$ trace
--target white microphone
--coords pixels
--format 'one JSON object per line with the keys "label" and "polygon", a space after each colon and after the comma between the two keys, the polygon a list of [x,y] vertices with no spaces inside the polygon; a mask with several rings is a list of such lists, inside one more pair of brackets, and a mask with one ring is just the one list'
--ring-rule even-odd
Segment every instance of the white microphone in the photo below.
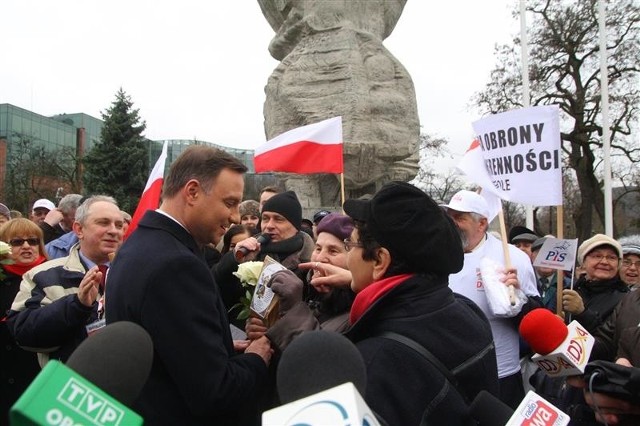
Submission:
{"label": "white microphone", "polygon": [[321,426],[329,424],[344,425],[360,425],[381,426],[375,415],[367,405],[361,395],[366,385],[366,370],[361,354],[352,342],[339,333],[324,331],[313,331],[304,333],[298,337],[284,350],[277,369],[277,385],[279,396],[284,405],[264,412],[262,416],[262,426],[306,425],[311,426]]}
{"label": "white microphone", "polygon": [[480,426],[567,426],[570,420],[568,415],[540,396],[533,391],[529,391],[524,398],[515,411],[493,395],[486,391],[481,391],[470,405],[470,412],[472,417],[476,420]]}

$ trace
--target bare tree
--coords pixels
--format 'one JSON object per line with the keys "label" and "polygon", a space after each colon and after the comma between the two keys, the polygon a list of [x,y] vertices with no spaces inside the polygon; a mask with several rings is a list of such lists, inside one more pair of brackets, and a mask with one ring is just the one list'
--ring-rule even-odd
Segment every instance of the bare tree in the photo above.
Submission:
{"label": "bare tree", "polygon": [[459,174],[452,170],[445,173],[438,172],[433,166],[436,164],[438,159],[442,159],[451,156],[447,146],[448,142],[446,138],[441,138],[426,134],[421,134],[420,139],[419,152],[420,158],[419,163],[420,167],[416,176],[411,183],[426,192],[429,196],[438,202],[446,203],[458,191],[464,186]]}
{"label": "bare tree", "polygon": [[20,133],[13,133],[8,158],[4,192],[6,202],[10,207],[25,212],[29,210],[31,202],[38,198],[48,198],[53,200],[57,189],[61,187],[70,192],[76,192],[76,169],[77,159],[73,148],[50,149],[41,141],[32,136]]}
{"label": "bare tree", "polygon": [[[528,2],[529,15],[531,105],[558,104],[561,110],[562,146],[566,164],[575,172],[580,197],[579,206],[573,213],[577,236],[583,241],[592,234],[594,207],[600,223],[604,223],[604,199],[599,161],[602,157],[601,80],[599,63],[598,0],[565,1],[551,0],[533,0]],[[610,96],[611,139],[612,155],[622,164],[635,168],[640,156],[640,147],[631,143],[629,136],[637,120],[640,106],[640,92],[637,82],[639,72],[640,42],[640,6],[636,0],[617,0],[607,2],[606,14],[609,92]],[[485,89],[474,97],[474,101],[483,113],[496,113],[521,107],[521,85],[519,51],[520,39],[515,37],[513,44],[496,47],[497,64]]]}

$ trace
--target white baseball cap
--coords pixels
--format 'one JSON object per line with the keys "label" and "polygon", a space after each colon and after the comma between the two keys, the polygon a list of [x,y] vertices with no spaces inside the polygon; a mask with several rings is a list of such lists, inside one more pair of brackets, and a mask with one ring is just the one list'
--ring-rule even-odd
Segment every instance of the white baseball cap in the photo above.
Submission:
{"label": "white baseball cap", "polygon": [[38,208],[44,208],[49,210],[49,211],[54,209],[56,208],[55,204],[51,201],[47,199],[39,199],[33,203],[32,211]]}
{"label": "white baseball cap", "polygon": [[486,218],[489,218],[489,207],[485,198],[475,192],[466,190],[461,190],[455,194],[447,205],[442,205],[442,207],[461,212],[477,213]]}

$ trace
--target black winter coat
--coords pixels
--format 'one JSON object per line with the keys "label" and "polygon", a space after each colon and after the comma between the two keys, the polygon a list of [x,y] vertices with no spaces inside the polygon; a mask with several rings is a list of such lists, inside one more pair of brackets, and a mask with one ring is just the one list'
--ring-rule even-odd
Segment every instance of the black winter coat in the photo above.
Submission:
{"label": "black winter coat", "polygon": [[409,337],[424,346],[450,370],[462,365],[466,365],[456,377],[467,401],[471,401],[483,389],[498,395],[497,365],[491,330],[488,320],[474,303],[460,295],[455,295],[448,287],[446,279],[416,275],[403,282],[373,303],[345,334],[357,345],[364,358],[367,370],[366,402],[388,425],[419,425],[424,418],[427,425],[476,425],[475,421],[470,418],[467,404],[462,396],[452,387],[447,385],[444,377],[437,369],[414,350],[401,343],[377,335],[384,331],[391,331]]}

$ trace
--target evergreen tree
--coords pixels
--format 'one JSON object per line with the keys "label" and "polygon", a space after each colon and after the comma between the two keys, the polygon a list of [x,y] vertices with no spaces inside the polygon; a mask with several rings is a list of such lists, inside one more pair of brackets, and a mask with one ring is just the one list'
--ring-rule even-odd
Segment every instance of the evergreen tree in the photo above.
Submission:
{"label": "evergreen tree", "polygon": [[146,127],[145,122],[140,119],[137,109],[133,109],[133,103],[128,95],[121,89],[116,93],[116,98],[109,109],[102,116],[104,123],[101,133],[100,141],[85,157],[83,161],[85,166],[84,181],[86,192],[90,194],[104,194],[113,196],[118,202],[121,209],[133,214],[143,190],[149,173],[148,158],[148,144],[142,134]]}

